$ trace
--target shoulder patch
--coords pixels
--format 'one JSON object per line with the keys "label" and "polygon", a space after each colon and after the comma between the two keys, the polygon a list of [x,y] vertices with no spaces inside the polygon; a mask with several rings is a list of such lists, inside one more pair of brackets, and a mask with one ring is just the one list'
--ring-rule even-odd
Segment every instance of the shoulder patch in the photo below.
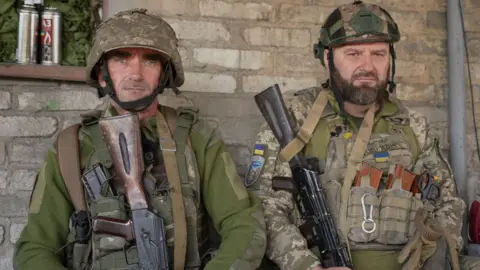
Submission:
{"label": "shoulder patch", "polygon": [[262,144],[256,144],[254,150],[253,156],[252,156],[248,170],[245,176],[244,183],[246,187],[249,187],[253,185],[259,178],[265,164],[265,158],[263,157],[266,145]]}

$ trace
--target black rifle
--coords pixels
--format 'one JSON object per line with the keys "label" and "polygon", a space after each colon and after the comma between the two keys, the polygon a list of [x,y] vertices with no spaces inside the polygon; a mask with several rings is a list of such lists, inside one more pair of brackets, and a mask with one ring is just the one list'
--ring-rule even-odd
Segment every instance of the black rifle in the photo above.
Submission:
{"label": "black rifle", "polygon": [[[321,174],[318,164],[318,159],[308,159],[299,153],[288,162],[292,172],[293,179],[284,177],[275,177],[272,181],[272,187],[276,190],[286,190],[292,192],[294,196],[301,216],[306,222],[304,227],[308,228],[309,233],[302,231],[310,246],[316,246],[320,251],[322,267],[326,268],[330,267],[341,266],[352,268],[352,263],[347,248],[340,243],[338,234],[328,206],[325,194],[318,179],[318,175]],[[280,145],[283,149],[295,136],[292,121],[287,111],[279,86],[275,84],[255,96],[255,101],[266,121]]]}

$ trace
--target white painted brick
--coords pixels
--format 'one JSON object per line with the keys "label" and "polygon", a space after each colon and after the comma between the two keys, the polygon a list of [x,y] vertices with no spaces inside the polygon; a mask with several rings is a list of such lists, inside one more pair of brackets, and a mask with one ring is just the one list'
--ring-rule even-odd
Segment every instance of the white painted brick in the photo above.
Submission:
{"label": "white painted brick", "polygon": [[5,189],[7,185],[8,171],[4,170],[0,170],[0,189]]}
{"label": "white painted brick", "polygon": [[91,110],[102,104],[102,102],[95,93],[91,92],[77,91],[49,91],[47,92],[29,92],[23,93],[18,96],[19,105],[19,109],[29,111],[36,111],[44,108],[49,111],[64,110]]}
{"label": "white painted brick", "polygon": [[204,48],[194,48],[194,57],[199,63],[206,64],[214,65],[222,67],[231,68],[239,68],[240,64],[239,56],[240,54],[239,50],[226,49]]}
{"label": "white painted brick", "polygon": [[274,11],[272,6],[268,4],[264,3],[231,3],[223,1],[208,0],[204,0],[199,2],[199,8],[201,16],[223,17],[239,19],[249,19],[261,21],[269,21]]}
{"label": "white painted brick", "polygon": [[[176,15],[195,14],[198,9],[198,0],[147,0],[145,6],[149,8],[152,12],[157,13],[164,15]],[[132,0],[127,0],[130,1]]]}
{"label": "white painted brick", "polygon": [[12,153],[9,157],[10,161],[15,162],[26,164],[37,164],[43,162],[46,153],[52,146],[52,142],[48,141],[30,140],[26,142],[22,142],[14,143],[12,149]]}
{"label": "white painted brick", "polygon": [[255,70],[272,68],[273,66],[273,57],[271,52],[253,51],[240,51],[240,68],[242,69],[246,69]]}
{"label": "white painted brick", "polygon": [[11,96],[9,92],[5,91],[0,91],[0,110],[4,110],[12,108],[11,107]]}
{"label": "white painted brick", "polygon": [[211,22],[195,21],[191,21],[172,19],[164,19],[169,22],[176,33],[179,39],[195,40],[212,41],[228,41],[232,38],[229,32],[222,23]]}
{"label": "white painted brick", "polygon": [[438,97],[436,97],[435,85],[413,85],[398,83],[395,93],[397,98],[403,100],[420,101],[424,101],[426,102],[434,100]]}
{"label": "white painted brick", "polygon": [[471,68],[472,82],[475,83],[480,83],[480,64],[474,63],[472,63],[470,64]]}
{"label": "white painted brick", "polygon": [[401,80],[403,79],[408,81],[411,82],[415,81],[416,82],[427,82],[428,77],[426,65],[424,63],[408,61],[402,61],[397,60],[396,63],[396,71],[395,75],[397,80]]}
{"label": "white painted brick", "polygon": [[204,73],[186,72],[185,75],[185,83],[180,89],[184,91],[203,92],[231,93],[234,93],[236,88],[236,81],[234,77],[229,75]]}
{"label": "white painted brick", "polygon": [[397,24],[399,28],[402,32],[407,33],[417,32],[422,31],[426,29],[426,16],[423,12],[405,11],[401,12],[397,11],[391,11],[390,14]]}
{"label": "white painted brick", "polygon": [[181,57],[182,65],[185,67],[189,67],[191,66],[191,62],[188,56],[188,53],[186,48],[182,46],[181,46],[177,48]]}
{"label": "white painted brick", "polygon": [[133,0],[103,0],[108,6],[107,15],[111,16],[117,12],[133,8],[147,8],[151,12],[163,15],[183,15],[187,13],[195,12],[198,8],[198,0]]}
{"label": "white painted brick", "polygon": [[0,116],[0,137],[11,137],[18,136],[16,137],[33,136],[50,136],[56,131],[57,127],[57,120],[52,117],[36,117],[14,116]]}
{"label": "white painted brick", "polygon": [[5,270],[14,270],[13,266],[13,262],[12,258],[14,257],[14,247],[9,248],[6,246],[3,248],[5,251],[0,258],[0,269]]}
{"label": "white painted brick", "polygon": [[245,38],[247,42],[253,45],[272,46],[299,47],[305,47],[310,45],[310,32],[305,29],[296,29],[276,28],[255,27],[249,28],[244,31]]}
{"label": "white painted brick", "polygon": [[328,73],[325,67],[322,66],[319,59],[315,58],[312,51],[312,53],[307,55],[303,54],[293,53],[277,53],[277,56],[275,58],[276,72],[282,74],[288,74],[292,72],[305,72],[314,73],[318,74],[318,77],[321,78],[328,76]]}
{"label": "white painted brick", "polygon": [[271,68],[273,65],[273,58],[271,52],[253,51],[242,51],[230,49],[202,48],[194,48],[194,57],[199,63],[213,65],[221,67],[229,68],[254,70],[258,70],[264,68]]}
{"label": "white painted brick", "polygon": [[27,223],[12,223],[10,227],[10,242],[14,245],[19,238],[26,224]]}
{"label": "white painted brick", "polygon": [[320,7],[317,5],[304,5],[282,4],[280,8],[280,20],[283,22],[311,23],[320,25],[323,24],[328,15],[333,11],[333,8],[328,8]]}
{"label": "white painted brick", "polygon": [[34,170],[30,170],[20,169],[22,170],[18,170],[14,171],[9,181],[11,186],[15,190],[31,191],[33,188],[36,177],[37,172]]}
{"label": "white painted brick", "polygon": [[312,87],[316,85],[316,78],[305,77],[301,78],[288,77],[274,76],[253,75],[251,76],[243,76],[243,90],[246,92],[260,92],[266,89],[266,88],[275,84],[278,84],[282,92],[294,91],[309,87]]}
{"label": "white painted brick", "polygon": [[5,161],[6,153],[5,142],[1,140],[0,141],[0,164],[3,164]]}

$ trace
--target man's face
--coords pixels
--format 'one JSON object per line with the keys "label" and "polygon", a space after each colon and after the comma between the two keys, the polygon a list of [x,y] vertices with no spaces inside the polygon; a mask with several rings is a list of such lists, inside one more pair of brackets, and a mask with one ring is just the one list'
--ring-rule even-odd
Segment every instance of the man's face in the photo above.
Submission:
{"label": "man's face", "polygon": [[[159,52],[152,49],[142,48],[121,48],[108,52],[106,56],[108,71],[116,94],[119,100],[124,102],[137,100],[152,94],[155,89],[158,85],[162,71],[161,56]],[[102,87],[106,87],[106,83],[99,73],[99,82]]]}
{"label": "man's face", "polygon": [[[333,79],[338,87],[345,101],[355,104],[362,105],[366,105],[371,104],[381,98],[383,91],[386,90],[390,68],[389,45],[383,42],[349,45],[342,46],[334,49],[334,64]],[[329,61],[325,56],[325,64]]]}

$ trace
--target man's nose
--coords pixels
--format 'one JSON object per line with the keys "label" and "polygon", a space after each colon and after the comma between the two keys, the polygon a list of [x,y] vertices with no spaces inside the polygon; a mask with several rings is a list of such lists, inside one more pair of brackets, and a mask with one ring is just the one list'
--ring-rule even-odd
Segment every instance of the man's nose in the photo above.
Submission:
{"label": "man's nose", "polygon": [[130,62],[129,69],[129,75],[130,79],[135,81],[139,81],[143,80],[143,67],[141,63],[141,60],[137,58],[133,58]]}
{"label": "man's nose", "polygon": [[374,69],[373,60],[371,55],[369,54],[363,54],[361,58],[361,67],[363,70],[370,71]]}

